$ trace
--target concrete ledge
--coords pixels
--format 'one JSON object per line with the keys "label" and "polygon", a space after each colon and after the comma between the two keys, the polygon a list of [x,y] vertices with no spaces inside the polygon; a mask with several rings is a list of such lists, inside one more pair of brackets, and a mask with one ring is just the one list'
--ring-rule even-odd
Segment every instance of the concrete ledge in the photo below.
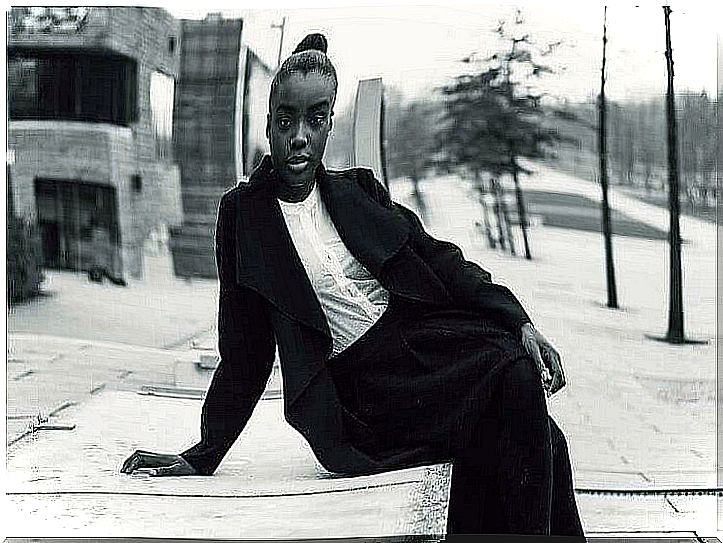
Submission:
{"label": "concrete ledge", "polygon": [[32,439],[21,442],[9,450],[7,494],[12,518],[9,533],[15,536],[93,536],[274,538],[291,537],[371,537],[417,533],[443,533],[447,507],[439,508],[431,515],[423,500],[439,497],[439,491],[424,487],[445,480],[438,468],[418,468],[355,478],[331,478],[316,461],[305,440],[283,421],[282,400],[261,401],[243,434],[213,477],[159,478],[121,475],[118,471],[124,459],[134,450],[179,451],[193,443],[197,435],[201,403],[197,400],[147,396],[127,391],[104,390],[82,405],[65,411],[63,420],[75,424],[75,430],[41,432]]}

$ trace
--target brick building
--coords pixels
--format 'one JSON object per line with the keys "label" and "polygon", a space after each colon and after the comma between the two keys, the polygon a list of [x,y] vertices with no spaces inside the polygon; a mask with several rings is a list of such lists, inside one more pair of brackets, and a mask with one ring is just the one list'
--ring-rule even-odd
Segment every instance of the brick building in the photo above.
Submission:
{"label": "brick building", "polygon": [[44,259],[46,267],[85,271],[98,256],[95,241],[99,231],[110,245],[115,270],[123,277],[143,277],[144,243],[182,222],[179,168],[174,161],[172,134],[174,93],[180,65],[181,23],[161,8],[95,7],[87,8],[13,8],[8,19],[8,146],[14,159],[9,165],[14,212],[37,220],[42,234]]}
{"label": "brick building", "polygon": [[183,226],[171,229],[171,247],[175,274],[184,277],[216,277],[213,236],[219,201],[222,194],[250,172],[269,147],[264,132],[272,72],[249,47],[242,43],[242,19],[225,19],[217,14],[209,14],[204,20],[183,20],[181,62],[174,113],[174,136],[175,154],[180,165],[183,208]]}

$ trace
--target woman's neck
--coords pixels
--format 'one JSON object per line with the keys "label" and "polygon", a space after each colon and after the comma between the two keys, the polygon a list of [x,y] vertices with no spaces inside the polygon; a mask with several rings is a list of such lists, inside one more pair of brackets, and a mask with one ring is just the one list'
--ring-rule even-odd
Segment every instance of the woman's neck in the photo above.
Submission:
{"label": "woman's neck", "polygon": [[291,188],[282,184],[276,192],[276,196],[279,200],[283,200],[284,202],[295,203],[302,202],[308,198],[314,188],[314,181],[312,180],[310,184],[305,186]]}
{"label": "woman's neck", "polygon": [[295,203],[305,200],[313,190],[315,183],[315,179],[312,178],[303,184],[291,186],[282,181],[277,186],[276,196],[279,199],[286,202]]}

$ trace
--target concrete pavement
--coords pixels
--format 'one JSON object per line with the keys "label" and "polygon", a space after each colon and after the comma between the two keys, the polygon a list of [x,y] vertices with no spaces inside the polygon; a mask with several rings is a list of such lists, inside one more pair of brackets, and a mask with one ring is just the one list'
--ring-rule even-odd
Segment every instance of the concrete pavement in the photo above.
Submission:
{"label": "concrete pavement", "polygon": [[176,278],[161,281],[150,272],[144,280],[129,279],[127,287],[113,286],[107,282],[100,284],[89,282],[83,274],[59,271],[46,271],[47,279],[43,285],[43,296],[23,304],[12,307],[9,312],[8,329],[10,333],[31,333],[93,341],[107,341],[137,346],[164,348],[185,347],[192,338],[209,329],[215,322],[218,286],[215,280],[192,279],[188,281]]}

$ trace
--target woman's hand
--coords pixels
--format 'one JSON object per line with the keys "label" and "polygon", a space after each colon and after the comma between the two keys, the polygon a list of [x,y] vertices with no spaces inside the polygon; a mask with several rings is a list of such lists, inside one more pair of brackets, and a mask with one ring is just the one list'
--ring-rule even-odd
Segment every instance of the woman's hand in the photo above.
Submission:
{"label": "woman's hand", "polygon": [[152,476],[171,476],[198,475],[196,471],[185,459],[178,455],[172,454],[163,454],[140,450],[136,450],[124,463],[121,469],[121,473],[131,474],[134,472],[146,473]]}
{"label": "woman's hand", "polygon": [[522,334],[522,342],[527,351],[535,362],[540,372],[544,388],[548,396],[553,395],[566,385],[566,381],[564,371],[562,367],[560,355],[548,340],[538,331],[534,327],[531,323],[527,323],[522,326],[521,332]]}

